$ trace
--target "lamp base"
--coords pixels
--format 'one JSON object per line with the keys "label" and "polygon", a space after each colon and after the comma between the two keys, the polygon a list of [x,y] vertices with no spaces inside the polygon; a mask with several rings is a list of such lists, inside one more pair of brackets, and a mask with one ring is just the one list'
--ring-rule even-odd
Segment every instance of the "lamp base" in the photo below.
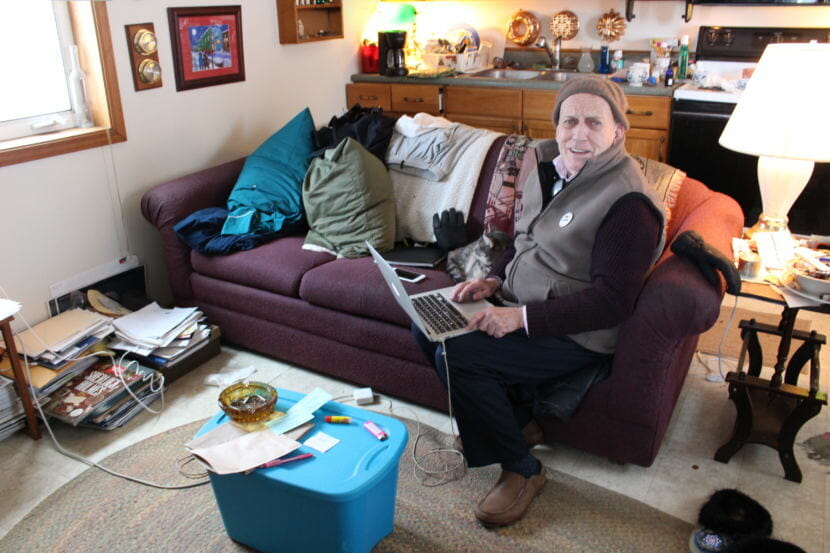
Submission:
{"label": "lamp base", "polygon": [[751,238],[756,232],[771,232],[788,231],[788,216],[779,217],[769,216],[763,213],[759,217],[758,221],[750,228],[745,233],[746,238]]}

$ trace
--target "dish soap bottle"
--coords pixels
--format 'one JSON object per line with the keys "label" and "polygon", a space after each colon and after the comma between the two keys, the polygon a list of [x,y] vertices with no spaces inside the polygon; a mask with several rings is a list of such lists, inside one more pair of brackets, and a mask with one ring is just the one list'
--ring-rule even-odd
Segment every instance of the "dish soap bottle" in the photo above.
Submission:
{"label": "dish soap bottle", "polygon": [[583,48],[582,53],[577,66],[578,71],[586,73],[593,72],[594,68],[594,64],[593,60],[591,56],[591,52],[590,48]]}
{"label": "dish soap bottle", "polygon": [[688,78],[688,66],[689,50],[688,46],[689,40],[689,35],[682,35],[678,59],[678,68],[676,78],[680,80],[684,80]]}

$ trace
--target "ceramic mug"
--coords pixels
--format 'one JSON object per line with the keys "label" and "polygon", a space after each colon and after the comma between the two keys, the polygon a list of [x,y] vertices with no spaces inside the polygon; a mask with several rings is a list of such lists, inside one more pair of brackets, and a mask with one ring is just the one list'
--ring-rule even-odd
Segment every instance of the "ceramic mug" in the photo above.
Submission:
{"label": "ceramic mug", "polygon": [[648,64],[642,63],[634,63],[628,68],[627,79],[630,85],[636,87],[642,86],[644,81],[648,78],[648,73],[649,71]]}

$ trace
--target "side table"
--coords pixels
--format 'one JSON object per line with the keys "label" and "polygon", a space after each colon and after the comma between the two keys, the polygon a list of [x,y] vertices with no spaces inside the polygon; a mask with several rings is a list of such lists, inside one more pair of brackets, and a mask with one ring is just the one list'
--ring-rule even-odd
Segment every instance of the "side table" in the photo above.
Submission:
{"label": "side table", "polygon": [[41,435],[30,394],[27,378],[21,366],[11,329],[11,322],[14,318],[12,315],[0,321],[0,329],[6,348],[6,353],[9,357],[9,361],[11,365],[18,393],[22,402],[27,421],[27,431],[30,437],[34,439],[40,439]]}
{"label": "side table", "polygon": [[[737,412],[732,437],[715,452],[714,459],[725,464],[747,443],[759,443],[776,449],[785,472],[785,478],[794,482],[802,482],[802,473],[795,459],[793,447],[797,433],[806,421],[816,416],[827,402],[827,394],[819,391],[820,364],[819,355],[821,346],[826,344],[826,337],[814,331],[806,332],[793,330],[799,309],[830,313],[826,305],[792,308],[773,290],[766,284],[743,282],[740,295],[784,305],[779,326],[775,326],[744,320],[739,324],[743,341],[736,371],[727,373],[726,380],[729,385],[729,397],[735,404]],[[758,333],[772,334],[780,338],[774,371],[770,379],[761,378],[763,359]],[[810,364],[809,390],[798,386],[799,374],[809,360]],[[790,356],[792,340],[802,341],[800,347]],[[747,372],[742,369],[748,354],[749,360]]]}

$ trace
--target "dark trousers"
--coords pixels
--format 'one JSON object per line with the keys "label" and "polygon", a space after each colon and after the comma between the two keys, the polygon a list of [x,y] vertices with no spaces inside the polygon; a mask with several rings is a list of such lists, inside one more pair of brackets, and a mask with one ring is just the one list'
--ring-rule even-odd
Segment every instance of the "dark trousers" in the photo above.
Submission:
{"label": "dark trousers", "polygon": [[549,379],[565,375],[608,358],[608,355],[589,351],[568,338],[550,337],[528,338],[523,329],[500,338],[494,338],[482,332],[474,332],[446,340],[446,355],[449,373],[445,369],[442,344],[429,341],[414,324],[412,330],[417,343],[434,366],[439,378],[449,392],[468,464],[473,467],[518,461],[529,453],[520,430],[532,419],[529,406],[521,404],[511,398],[516,389],[529,389]]}

